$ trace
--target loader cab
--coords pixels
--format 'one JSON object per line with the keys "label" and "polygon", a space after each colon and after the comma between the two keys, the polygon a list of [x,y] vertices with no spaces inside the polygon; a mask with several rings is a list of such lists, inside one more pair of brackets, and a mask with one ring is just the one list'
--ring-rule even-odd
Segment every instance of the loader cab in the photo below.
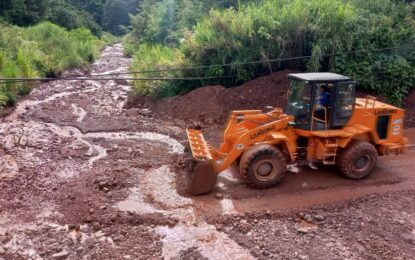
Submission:
{"label": "loader cab", "polygon": [[288,105],[286,110],[287,114],[294,116],[295,120],[295,127],[303,130],[318,131],[341,128],[347,124],[352,116],[355,104],[355,87],[356,83],[349,78],[338,74],[330,73],[299,73],[289,75],[290,83],[290,88],[288,92]]}

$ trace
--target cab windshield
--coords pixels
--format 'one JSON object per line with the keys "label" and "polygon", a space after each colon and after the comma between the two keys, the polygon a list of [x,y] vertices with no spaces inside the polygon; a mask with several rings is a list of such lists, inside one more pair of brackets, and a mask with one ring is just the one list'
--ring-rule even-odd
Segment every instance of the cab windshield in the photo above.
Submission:
{"label": "cab windshield", "polygon": [[291,80],[290,89],[288,93],[288,104],[287,113],[295,117],[296,123],[299,124],[305,125],[309,124],[310,110],[311,104],[310,106],[311,98],[311,86],[303,81],[295,80]]}

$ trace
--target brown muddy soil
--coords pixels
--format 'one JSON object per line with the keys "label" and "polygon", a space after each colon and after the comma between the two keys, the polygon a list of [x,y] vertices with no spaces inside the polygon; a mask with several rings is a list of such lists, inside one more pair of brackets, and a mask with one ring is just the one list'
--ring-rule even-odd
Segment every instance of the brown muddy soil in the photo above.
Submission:
{"label": "brown muddy soil", "polygon": [[185,95],[157,100],[153,100],[147,97],[130,97],[125,108],[131,108],[135,107],[144,108],[151,110],[154,116],[167,119],[172,118],[177,118],[185,120],[191,123],[195,123],[210,124],[215,123],[222,124],[226,122],[229,111],[247,109],[261,109],[266,106],[281,107],[285,107],[287,102],[286,95],[289,84],[287,77],[292,71],[285,70],[250,81],[241,86],[227,89],[221,86],[210,86],[197,89]]}
{"label": "brown muddy soil", "polygon": [[[165,119],[182,119],[189,125],[198,125],[206,127],[213,124],[223,125],[226,121],[228,117],[229,111],[235,110],[258,109],[262,109],[267,106],[278,107],[285,108],[287,103],[287,91],[289,87],[288,74],[295,73],[295,71],[285,70],[255,79],[237,87],[227,89],[221,86],[209,86],[197,89],[181,96],[166,98],[158,100],[147,97],[130,95],[125,107],[129,109],[134,108],[149,109],[154,117]],[[407,114],[405,123],[406,127],[415,127],[415,90],[404,100],[404,107],[407,111]],[[357,89],[357,97],[363,97],[370,95],[375,96],[379,100],[383,102],[387,102],[384,98],[361,89]]]}
{"label": "brown muddy soil", "polygon": [[[199,98],[199,103],[208,100],[218,107],[208,111],[221,111],[217,121],[212,121],[204,109],[211,109],[209,105],[199,110],[198,120],[161,115],[145,105],[131,109],[124,109],[131,87],[117,81],[51,82],[39,85],[10,115],[0,120],[0,259],[288,259],[368,259],[414,259],[415,217],[414,191],[415,184],[414,149],[399,157],[381,158],[374,174],[368,179],[358,182],[342,179],[331,167],[314,171],[302,166],[299,173],[289,173],[279,187],[263,191],[252,190],[240,179],[234,168],[222,173],[215,191],[202,197],[189,197],[180,195],[182,181],[189,168],[189,155],[185,153],[185,126],[195,121],[209,127],[208,137],[218,141],[222,130],[218,123],[225,119],[226,109],[251,109],[264,99],[263,105],[283,106],[285,89],[274,88],[277,82],[286,86],[284,71],[271,77],[248,83],[244,89],[223,90],[219,87],[198,90],[201,98],[191,92],[187,97]],[[126,71],[130,60],[122,56],[122,45],[116,45],[105,49],[101,57],[92,67],[92,75]],[[193,108],[181,108],[178,103],[171,109],[191,116]],[[411,142],[415,143],[415,130],[407,130]],[[226,103],[222,91],[234,101]],[[269,95],[254,96],[265,89]],[[276,101],[270,94],[282,96]],[[190,99],[182,104],[191,105]],[[180,102],[173,98],[172,104]]]}
{"label": "brown muddy soil", "polygon": [[220,229],[241,245],[250,249],[251,254],[259,259],[413,259],[415,252],[415,191],[403,191],[379,196],[375,195],[370,195],[357,199],[328,206],[320,206],[299,210],[258,213],[248,213],[238,216],[224,216],[210,220]]}

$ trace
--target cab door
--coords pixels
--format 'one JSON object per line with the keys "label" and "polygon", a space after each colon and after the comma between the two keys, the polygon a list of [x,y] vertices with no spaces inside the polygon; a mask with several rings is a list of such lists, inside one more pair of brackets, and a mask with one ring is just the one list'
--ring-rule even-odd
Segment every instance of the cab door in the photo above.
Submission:
{"label": "cab door", "polygon": [[352,117],[355,106],[355,90],[356,82],[352,81],[345,82],[337,82],[334,94],[334,99],[331,116],[331,128],[340,128],[346,125]]}

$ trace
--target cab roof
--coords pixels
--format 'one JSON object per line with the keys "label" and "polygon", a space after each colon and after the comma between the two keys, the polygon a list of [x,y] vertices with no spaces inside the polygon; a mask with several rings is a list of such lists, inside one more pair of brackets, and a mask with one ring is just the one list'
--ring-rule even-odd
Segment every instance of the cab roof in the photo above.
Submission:
{"label": "cab roof", "polygon": [[301,73],[289,74],[288,77],[289,78],[305,81],[310,82],[330,82],[347,81],[351,80],[349,77],[338,74],[325,72],[323,73]]}

